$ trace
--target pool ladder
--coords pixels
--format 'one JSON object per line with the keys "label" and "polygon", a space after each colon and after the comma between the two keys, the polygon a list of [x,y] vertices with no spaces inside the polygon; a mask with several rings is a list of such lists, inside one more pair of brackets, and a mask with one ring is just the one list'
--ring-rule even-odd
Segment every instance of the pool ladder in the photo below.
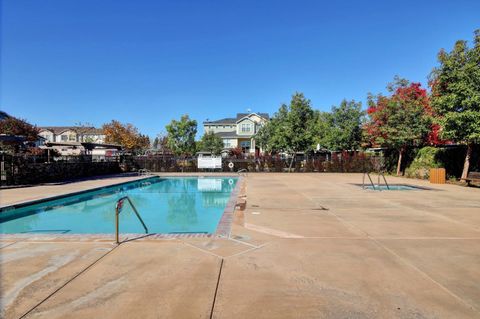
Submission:
{"label": "pool ladder", "polygon": [[[370,181],[370,183],[372,186],[373,190],[377,190],[375,188],[375,184],[374,184],[369,172],[364,172],[362,180],[362,188],[366,189],[365,188],[365,176],[367,176]],[[382,177],[386,186],[388,190],[390,189],[383,172],[379,172],[378,175],[378,179],[377,184],[379,188],[380,186],[380,177]]]}
{"label": "pool ladder", "polygon": [[116,237],[115,235],[116,243],[118,244],[120,243],[119,238],[119,215],[121,212],[121,210],[125,201],[125,200],[129,203],[133,210],[135,214],[141,223],[145,231],[145,233],[148,233],[148,229],[136,208],[128,196],[125,196],[117,200],[115,212],[116,232]]}
{"label": "pool ladder", "polygon": [[138,170],[138,175],[141,176],[147,176],[152,175],[151,171],[147,169],[143,168]]}
{"label": "pool ladder", "polygon": [[240,176],[248,176],[248,170],[246,169],[241,169],[237,171],[237,174]]}

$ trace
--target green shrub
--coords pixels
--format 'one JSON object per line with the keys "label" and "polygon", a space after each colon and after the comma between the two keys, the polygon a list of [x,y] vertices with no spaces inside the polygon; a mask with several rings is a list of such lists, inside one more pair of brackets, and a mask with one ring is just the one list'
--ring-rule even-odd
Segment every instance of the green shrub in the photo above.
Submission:
{"label": "green shrub", "polygon": [[417,151],[415,156],[413,160],[410,164],[405,171],[405,176],[410,177],[424,179],[429,179],[429,172],[431,168],[439,168],[444,166],[438,159],[438,154],[441,150],[431,146],[427,146],[422,148]]}

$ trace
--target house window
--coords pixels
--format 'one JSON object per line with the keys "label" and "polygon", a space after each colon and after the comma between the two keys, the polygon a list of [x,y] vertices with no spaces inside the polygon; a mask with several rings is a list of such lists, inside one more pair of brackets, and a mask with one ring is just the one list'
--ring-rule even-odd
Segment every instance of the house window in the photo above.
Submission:
{"label": "house window", "polygon": [[240,146],[242,150],[244,153],[248,153],[250,150],[250,141],[241,141],[240,144]]}
{"label": "house window", "polygon": [[246,123],[242,123],[244,124],[241,124],[241,132],[245,132],[244,133],[252,131],[251,130],[251,125]]}
{"label": "house window", "polygon": [[66,135],[61,135],[61,141],[67,141],[68,140],[68,136]]}
{"label": "house window", "polygon": [[75,135],[74,134],[70,134],[68,137],[68,140],[71,141],[75,141]]}
{"label": "house window", "polygon": [[225,139],[223,140],[224,146],[224,148],[230,148],[232,147],[231,140],[229,139]]}

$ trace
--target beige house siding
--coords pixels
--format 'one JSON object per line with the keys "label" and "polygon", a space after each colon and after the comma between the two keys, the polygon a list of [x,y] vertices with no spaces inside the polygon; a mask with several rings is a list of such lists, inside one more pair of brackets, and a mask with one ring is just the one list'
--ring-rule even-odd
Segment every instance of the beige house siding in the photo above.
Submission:
{"label": "beige house siding", "polygon": [[[63,127],[41,127],[39,131],[39,136],[45,138],[47,142],[55,142],[59,143],[64,142],[80,142],[105,143],[105,136],[102,130],[98,128],[90,127]],[[54,147],[63,155],[77,155],[81,153],[81,148],[74,148],[70,146],[62,146],[60,147]]]}
{"label": "beige house siding", "polygon": [[223,139],[224,148],[228,149],[231,148],[236,148],[238,145],[238,139],[236,138],[223,138],[222,141]]}
{"label": "beige house siding", "polygon": [[56,142],[76,142],[77,140],[77,134],[75,131],[71,130],[67,130],[56,136]]}
{"label": "beige house siding", "polygon": [[247,114],[239,113],[236,118],[226,118],[221,120],[210,122],[204,122],[204,132],[212,132],[218,135],[222,138],[225,148],[230,149],[238,147],[242,147],[246,151],[253,153],[256,151],[254,136],[262,125],[268,120],[268,114],[262,113],[262,117],[255,113]]}
{"label": "beige house siding", "polygon": [[204,125],[204,128],[205,132],[212,132],[216,133],[221,132],[230,132],[235,130],[236,126],[235,124],[215,124],[213,125]]}
{"label": "beige house siding", "polygon": [[237,123],[237,133],[238,135],[247,136],[251,136],[255,134],[255,122],[248,118],[245,118]]}
{"label": "beige house siding", "polygon": [[42,130],[44,131],[40,131],[38,135],[46,139],[46,141],[50,142],[54,142],[54,138],[55,134],[52,132],[48,130]]}

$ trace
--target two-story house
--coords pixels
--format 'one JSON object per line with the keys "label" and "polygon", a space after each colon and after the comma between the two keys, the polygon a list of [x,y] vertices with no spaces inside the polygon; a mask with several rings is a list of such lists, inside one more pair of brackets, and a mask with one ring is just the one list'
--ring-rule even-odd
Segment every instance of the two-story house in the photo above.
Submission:
{"label": "two-story house", "polygon": [[205,132],[212,132],[221,137],[223,141],[225,149],[232,149],[237,147],[241,147],[244,153],[253,153],[257,154],[262,151],[260,147],[256,146],[254,136],[258,131],[260,127],[266,123],[269,119],[269,115],[266,113],[238,113],[235,118],[228,118],[212,121],[207,120],[203,124]]}
{"label": "two-story house", "polygon": [[[60,143],[51,146],[62,155],[79,155],[85,153],[85,148],[79,143],[86,143],[105,144],[105,135],[102,129],[93,127],[73,126],[67,127],[39,127],[39,136],[42,140],[42,145],[45,143]],[[90,154],[103,155],[106,153],[105,149],[99,150],[94,149]]]}
{"label": "two-story house", "polygon": [[39,135],[46,139],[47,142],[82,142],[101,143],[105,143],[105,135],[102,129],[97,128],[93,127],[86,127],[72,126],[70,127],[39,127]]}

